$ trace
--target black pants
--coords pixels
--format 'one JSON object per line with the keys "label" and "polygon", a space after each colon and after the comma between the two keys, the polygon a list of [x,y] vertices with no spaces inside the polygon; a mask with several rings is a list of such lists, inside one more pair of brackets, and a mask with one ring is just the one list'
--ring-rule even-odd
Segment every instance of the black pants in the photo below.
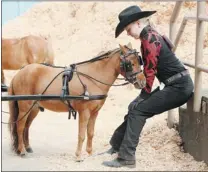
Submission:
{"label": "black pants", "polygon": [[[135,160],[135,154],[137,145],[138,145],[140,134],[145,124],[147,119],[154,116],[154,115],[162,113],[166,111],[180,106],[187,102],[192,94],[193,90],[193,83],[189,75],[181,78],[169,86],[167,86],[162,90],[157,89],[152,92],[151,96],[147,99],[138,104],[134,109],[129,109],[128,114],[125,116],[124,121],[115,131],[110,141],[111,146],[115,149],[119,151],[118,153],[118,157],[127,160]],[[129,106],[131,106],[131,102],[130,104]]]}

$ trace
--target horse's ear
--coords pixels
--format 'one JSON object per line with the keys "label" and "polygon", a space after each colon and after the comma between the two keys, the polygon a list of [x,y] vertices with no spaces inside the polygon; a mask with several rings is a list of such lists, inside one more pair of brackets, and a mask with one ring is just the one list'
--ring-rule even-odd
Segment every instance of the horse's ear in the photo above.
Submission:
{"label": "horse's ear", "polygon": [[128,48],[131,49],[132,49],[132,45],[130,41],[127,45]]}
{"label": "horse's ear", "polygon": [[126,52],[125,47],[123,45],[119,44],[119,46],[123,54],[127,53]]}

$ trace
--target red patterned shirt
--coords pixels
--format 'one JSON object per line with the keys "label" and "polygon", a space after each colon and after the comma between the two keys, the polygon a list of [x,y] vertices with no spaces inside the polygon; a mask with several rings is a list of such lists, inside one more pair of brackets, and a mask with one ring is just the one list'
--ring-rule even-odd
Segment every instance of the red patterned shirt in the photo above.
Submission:
{"label": "red patterned shirt", "polygon": [[155,76],[157,73],[158,55],[159,57],[161,46],[161,44],[159,40],[159,36],[160,36],[156,31],[152,30],[144,30],[146,29],[145,27],[141,34],[140,39],[141,37],[141,51],[144,63],[144,74],[146,78],[147,84],[146,82],[146,87],[142,89],[142,93],[144,91],[147,93],[151,93],[152,87],[155,77]]}

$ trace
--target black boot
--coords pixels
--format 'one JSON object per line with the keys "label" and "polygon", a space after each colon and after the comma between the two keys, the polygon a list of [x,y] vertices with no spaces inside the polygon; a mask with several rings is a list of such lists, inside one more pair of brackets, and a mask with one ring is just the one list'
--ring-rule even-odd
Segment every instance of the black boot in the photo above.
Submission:
{"label": "black boot", "polygon": [[126,160],[119,158],[117,158],[111,161],[104,161],[102,164],[105,166],[118,168],[123,167],[134,168],[136,167],[136,163],[135,160]]}
{"label": "black boot", "polygon": [[107,151],[106,152],[106,153],[111,155],[118,152],[119,151],[112,147]]}

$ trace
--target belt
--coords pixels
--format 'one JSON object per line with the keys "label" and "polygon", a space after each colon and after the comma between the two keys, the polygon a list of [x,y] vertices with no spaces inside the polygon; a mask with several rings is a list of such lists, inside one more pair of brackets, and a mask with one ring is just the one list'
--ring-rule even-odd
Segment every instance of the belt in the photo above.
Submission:
{"label": "belt", "polygon": [[189,75],[189,71],[187,70],[185,70],[181,72],[174,75],[162,82],[161,81],[160,90],[161,90],[166,86],[170,84],[174,81],[184,76]]}
{"label": "belt", "polygon": [[187,70],[185,70],[172,76],[164,81],[164,84],[167,85],[180,78],[184,76],[189,75],[189,71]]}

